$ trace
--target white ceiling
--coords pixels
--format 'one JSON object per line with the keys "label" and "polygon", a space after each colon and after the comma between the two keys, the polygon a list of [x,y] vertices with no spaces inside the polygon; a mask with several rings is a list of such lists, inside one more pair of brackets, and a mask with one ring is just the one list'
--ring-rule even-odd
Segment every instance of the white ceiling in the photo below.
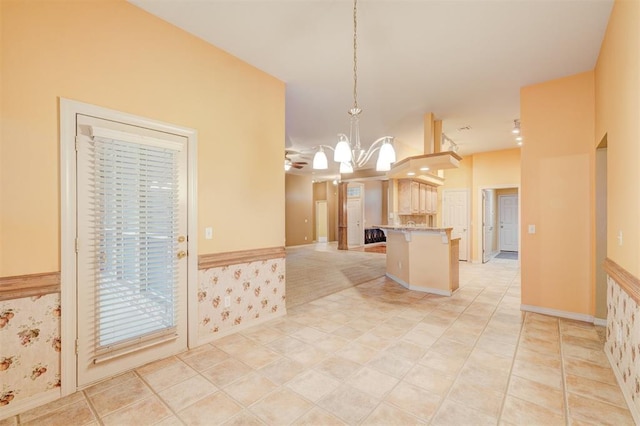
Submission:
{"label": "white ceiling", "polygon": [[[605,0],[359,0],[358,5],[358,102],[363,111],[360,121],[361,138],[365,147],[382,135],[394,135],[397,141],[413,146],[422,153],[424,113],[432,112],[443,121],[443,131],[458,145],[462,156],[478,152],[516,147],[511,131],[514,119],[519,118],[519,89],[524,86],[593,69],[596,61],[613,2]],[[337,133],[348,133],[349,122],[348,109],[352,106],[353,64],[353,2],[346,0],[128,0],[134,4],[286,82],[286,147],[305,151],[318,144],[335,145]],[[462,126],[472,126],[470,131],[458,131]],[[302,171],[311,172],[310,164]]]}

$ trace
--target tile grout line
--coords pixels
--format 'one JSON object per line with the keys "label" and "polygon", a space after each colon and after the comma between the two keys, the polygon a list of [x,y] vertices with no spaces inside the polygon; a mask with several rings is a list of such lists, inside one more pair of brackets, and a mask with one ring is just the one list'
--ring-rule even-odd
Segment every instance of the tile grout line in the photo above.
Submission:
{"label": "tile grout line", "polygon": [[568,396],[567,384],[566,382],[567,380],[565,370],[565,359],[563,347],[563,342],[561,326],[561,318],[558,318],[558,332],[560,351],[561,364],[562,386],[564,402],[565,426],[570,424]]}
{"label": "tile grout line", "polygon": [[[516,360],[520,345],[520,341],[522,336],[522,331],[525,326],[527,316],[526,312],[521,311],[521,322],[520,327],[518,332],[518,336],[514,353],[511,361],[511,365],[509,371],[509,378],[502,400],[499,411],[497,420],[499,425],[501,420],[509,389],[513,375],[513,368]],[[507,289],[505,296],[514,284],[514,281],[518,278],[520,274],[518,272],[515,277],[511,280],[511,283]],[[518,284],[518,286],[521,286],[521,280]],[[518,271],[520,271],[520,266],[518,266]]]}
{"label": "tile grout line", "polygon": [[513,357],[509,371],[509,378],[502,401],[498,417],[498,425],[501,419],[508,394],[509,388],[512,380],[513,374],[513,368],[516,361],[517,355],[520,347],[520,343],[522,336],[522,330],[524,329],[526,320],[528,313],[526,312],[521,312],[522,317],[522,321],[518,335],[518,339],[516,345],[516,349],[514,353]]}
{"label": "tile grout line", "polygon": [[[413,363],[413,365],[408,370],[408,371],[404,373],[401,377],[398,378],[394,376],[391,376],[398,379],[398,383],[395,384],[390,390],[386,392],[372,411],[359,422],[357,423],[360,424],[365,423],[367,419],[372,415],[374,411],[378,408],[385,402],[385,398],[391,394],[396,388],[397,387],[402,383],[403,383],[404,379],[409,373],[412,369],[419,365],[419,360],[418,360]],[[391,404],[392,406],[406,414],[420,421],[420,418],[395,405],[396,404]],[[403,337],[411,331],[417,326],[417,324],[422,322],[422,320],[420,320],[408,331],[404,333],[401,337],[397,339],[398,342],[402,340],[402,336]],[[429,295],[428,294],[423,297],[412,301],[412,303],[429,297]],[[437,412],[440,407],[443,401],[439,401],[438,408],[434,411]],[[368,365],[371,360],[370,360],[365,364],[362,366],[365,367],[372,368],[368,366]],[[390,346],[386,346],[384,350],[376,350],[379,352],[389,349]],[[387,318],[381,323],[384,324],[391,318]],[[453,324],[453,321],[452,324],[448,326],[445,330],[445,331],[449,329]],[[439,336],[437,340],[433,344],[439,340],[441,336]],[[428,314],[428,313],[423,317],[424,320]],[[456,320],[461,315],[459,314],[456,318]],[[429,313],[433,310],[437,308],[433,308]],[[403,311],[407,310],[407,308],[406,307]],[[395,318],[399,315],[394,315]],[[430,350],[428,349],[425,351],[427,352]],[[373,370],[377,371],[379,370],[375,369]],[[444,330],[443,333],[441,334],[444,334]]]}
{"label": "tile grout line", "polygon": [[[448,390],[445,395],[440,402],[438,408],[435,412],[434,416],[430,419],[428,424],[432,423],[435,417],[440,410],[445,400],[449,397],[451,390],[453,386],[459,378],[460,375],[471,354],[476,347],[478,341],[486,329],[491,319],[494,315],[499,306],[502,302],[505,296],[513,284],[515,277],[511,279],[511,283],[506,289],[501,296],[499,301],[497,302],[482,331],[479,336],[475,341],[473,345],[472,349],[466,357],[462,366],[456,374],[452,386]],[[467,310],[470,305],[485,291],[487,286],[480,291],[458,316],[456,319],[457,320],[462,313]],[[501,405],[501,410],[499,414],[497,419],[499,424],[502,409]],[[505,395],[503,398],[503,403],[506,396],[506,389],[505,391]],[[515,360],[515,352],[513,356]],[[512,366],[514,361],[512,359]]]}
{"label": "tile grout line", "polygon": [[86,390],[82,389],[84,390],[81,390],[83,396],[90,410],[94,416],[99,425],[104,425],[104,422],[103,422],[101,417],[98,415],[97,411],[90,398],[86,393]]}
{"label": "tile grout line", "polygon": [[[135,368],[133,372],[147,387],[160,401],[175,417],[180,423],[185,424],[182,420],[178,415],[155,390]],[[174,355],[176,359],[188,366],[185,362],[176,355]],[[165,418],[155,423],[156,424],[167,419]],[[189,379],[184,379],[187,380]]]}

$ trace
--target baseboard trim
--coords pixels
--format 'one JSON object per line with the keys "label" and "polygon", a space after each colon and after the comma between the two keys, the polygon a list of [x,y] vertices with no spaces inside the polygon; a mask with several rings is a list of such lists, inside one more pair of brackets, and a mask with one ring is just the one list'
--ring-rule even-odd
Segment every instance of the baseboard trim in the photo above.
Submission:
{"label": "baseboard trim", "polygon": [[521,304],[520,309],[521,311],[525,311],[535,313],[557,317],[581,321],[585,322],[594,323],[594,317],[591,315],[577,313],[547,308],[530,305]]}
{"label": "baseboard trim", "polygon": [[[252,322],[235,326],[227,330],[222,331],[203,337],[198,337],[197,343],[195,347],[214,342],[219,339],[228,336],[245,330],[255,326],[261,325],[275,319],[282,317],[286,315],[286,306],[284,310],[280,310],[275,314],[257,320]],[[189,349],[193,349],[191,346]]]}
{"label": "baseboard trim", "polygon": [[607,325],[607,319],[595,318],[594,317],[593,324],[597,326],[601,326],[606,327]]}
{"label": "baseboard trim", "polygon": [[612,370],[617,381],[629,410],[633,418],[636,425],[640,425],[640,413],[638,409],[631,396],[625,392],[626,387],[624,382],[618,370],[615,366],[615,362],[611,355],[608,351],[604,351],[610,364]]}
{"label": "baseboard trim", "polygon": [[61,392],[60,388],[56,388],[38,394],[20,401],[15,404],[7,405],[0,409],[0,421],[38,407],[61,398]]}
{"label": "baseboard trim", "polygon": [[413,286],[398,277],[386,272],[386,276],[404,287],[410,290],[428,293],[444,296],[451,296],[454,292],[434,288],[417,286]]}

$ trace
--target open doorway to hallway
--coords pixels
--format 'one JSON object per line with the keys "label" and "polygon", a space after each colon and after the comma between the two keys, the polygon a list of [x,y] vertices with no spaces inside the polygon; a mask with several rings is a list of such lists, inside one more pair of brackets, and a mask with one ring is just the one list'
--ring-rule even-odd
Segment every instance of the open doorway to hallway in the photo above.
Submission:
{"label": "open doorway to hallway", "polygon": [[482,223],[481,236],[482,262],[485,263],[494,258],[519,260],[519,189],[515,187],[491,187],[481,189],[481,199]]}

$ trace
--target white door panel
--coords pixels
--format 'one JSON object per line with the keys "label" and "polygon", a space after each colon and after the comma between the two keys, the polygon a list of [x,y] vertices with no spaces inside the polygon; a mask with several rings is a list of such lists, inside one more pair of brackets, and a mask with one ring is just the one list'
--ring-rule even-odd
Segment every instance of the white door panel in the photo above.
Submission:
{"label": "white door panel", "polygon": [[505,251],[518,251],[518,195],[499,195],[499,202],[500,227],[499,231],[500,250]]}
{"label": "white door panel", "polygon": [[347,200],[347,210],[348,232],[348,246],[351,247],[359,246],[363,245],[364,231],[362,224],[362,202],[360,198],[355,198]]}
{"label": "white door panel", "polygon": [[459,259],[464,261],[468,260],[469,253],[468,252],[469,216],[469,194],[467,190],[445,190],[443,193],[443,227],[452,227],[452,238],[460,238],[459,247]]}

